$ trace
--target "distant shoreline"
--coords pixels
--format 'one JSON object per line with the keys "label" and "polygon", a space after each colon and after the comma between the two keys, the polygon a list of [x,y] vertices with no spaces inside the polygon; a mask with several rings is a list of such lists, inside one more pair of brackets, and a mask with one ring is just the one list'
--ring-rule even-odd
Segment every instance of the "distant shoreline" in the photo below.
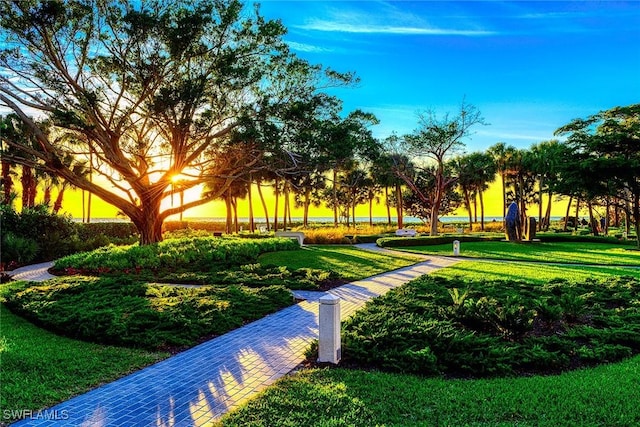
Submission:
{"label": "distant shoreline", "polygon": [[[182,222],[203,222],[226,223],[225,217],[185,217]],[[451,216],[449,217],[441,217],[439,222],[446,223],[461,223],[465,224],[469,222],[468,217],[460,216]],[[120,218],[91,218],[91,222],[99,223],[110,222],[130,222],[129,220]],[[333,224],[333,217],[309,217],[309,223],[329,223]],[[413,217],[404,217],[403,219],[405,224],[423,224],[424,222],[417,218]],[[373,217],[373,224],[387,224],[387,217]],[[496,221],[502,221],[502,217],[493,216],[489,216],[484,218],[485,223]],[[356,217],[356,224],[369,223],[369,217]],[[303,221],[303,217],[293,217],[291,222],[298,223]],[[265,223],[264,218],[258,217],[254,218],[254,223]],[[248,223],[249,219],[246,217],[241,217],[237,220],[241,223]],[[551,217],[551,221],[558,221],[562,217]],[[82,218],[72,218],[77,222],[82,222]],[[165,222],[176,222],[180,220],[169,219]],[[392,222],[395,223],[397,219],[392,216]],[[280,217],[278,221],[283,221]]]}

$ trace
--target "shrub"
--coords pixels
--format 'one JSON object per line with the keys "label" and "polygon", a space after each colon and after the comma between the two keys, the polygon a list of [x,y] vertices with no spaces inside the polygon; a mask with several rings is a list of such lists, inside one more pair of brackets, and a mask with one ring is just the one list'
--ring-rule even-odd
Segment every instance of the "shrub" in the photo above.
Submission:
{"label": "shrub", "polygon": [[0,252],[1,257],[0,261],[4,264],[7,263],[10,267],[12,262],[18,265],[26,264],[31,262],[35,259],[39,249],[35,240],[28,238],[17,236],[13,232],[8,232],[3,234],[1,243],[2,249]]}
{"label": "shrub", "polygon": [[463,242],[497,241],[504,239],[504,236],[483,236],[461,235],[455,236],[423,236],[411,238],[401,237],[387,237],[381,238],[376,241],[377,245],[381,247],[400,247],[425,246],[445,244],[449,244],[456,240]]}
{"label": "shrub", "polygon": [[431,375],[438,374],[473,376],[506,375],[518,372],[554,372],[597,363],[614,361],[640,353],[640,280],[628,277],[612,278],[601,282],[592,280],[581,283],[558,281],[542,286],[516,281],[468,281],[425,276],[374,300],[343,324],[343,359],[348,362],[391,370]]}
{"label": "shrub", "polygon": [[56,261],[53,269],[63,272],[67,270],[79,271],[88,273],[121,272],[127,270],[156,270],[160,269],[174,271],[182,269],[189,271],[210,271],[222,266],[237,265],[255,262],[261,253],[279,250],[292,250],[299,247],[293,240],[276,238],[256,240],[233,238],[197,237],[186,237],[178,239],[168,239],[156,244],[143,246],[135,245],[117,247],[111,246],[102,248],[89,252],[71,255]]}
{"label": "shrub", "polygon": [[74,338],[98,343],[157,349],[195,345],[202,338],[221,334],[293,303],[290,292],[281,286],[273,286],[257,289],[250,289],[242,286],[189,288],[149,285],[126,277],[112,278],[97,278],[75,277],[49,281],[46,285],[27,283],[15,289],[7,296],[6,305],[15,312],[52,331]]}
{"label": "shrub", "polygon": [[[70,217],[57,215],[48,211],[46,205],[23,209],[20,213],[15,212],[10,206],[3,205],[0,210],[2,226],[2,240],[6,241],[5,236],[10,233],[17,237],[35,242],[37,246],[37,250],[34,256],[27,262],[38,261],[48,261],[74,252],[79,242],[76,228]],[[18,260],[6,258],[3,254],[3,262],[18,262]],[[21,241],[23,246],[25,241]]]}

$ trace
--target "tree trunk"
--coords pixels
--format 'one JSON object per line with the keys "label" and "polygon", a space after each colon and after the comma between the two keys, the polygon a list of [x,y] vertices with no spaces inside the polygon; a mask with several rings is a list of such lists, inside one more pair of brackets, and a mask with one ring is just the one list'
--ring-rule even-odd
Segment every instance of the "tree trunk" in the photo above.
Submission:
{"label": "tree trunk", "polygon": [[538,207],[538,230],[541,230],[542,224],[543,198],[543,178],[541,177],[538,183],[539,187],[538,196],[539,200]]}
{"label": "tree trunk", "polygon": [[573,198],[574,197],[570,196],[567,207],[566,211],[564,224],[563,231],[568,231],[568,221],[570,210]]}
{"label": "tree trunk", "polygon": [[390,227],[391,223],[391,210],[389,201],[389,197],[388,186],[385,186],[385,195],[386,207],[388,220],[388,224]]}
{"label": "tree trunk", "polygon": [[481,231],[484,231],[485,229],[484,218],[484,207],[483,192],[481,191],[480,190],[479,195],[481,211],[481,222],[480,220],[481,226]]}
{"label": "tree trunk", "polygon": [[373,203],[373,198],[370,198],[369,201],[369,226],[372,227],[373,227],[372,215]]}
{"label": "tree trunk", "polygon": [[44,205],[49,206],[50,206],[51,202],[51,194],[52,188],[50,184],[47,184],[45,188],[43,197],[43,201]]}
{"label": "tree trunk", "polygon": [[13,181],[11,177],[11,163],[4,161],[1,162],[2,171],[2,175],[3,191],[4,191],[3,198],[3,204],[7,205],[11,205],[11,196],[13,188]]}
{"label": "tree trunk", "polygon": [[57,196],[53,206],[52,211],[55,215],[56,214],[58,213],[62,206],[63,199],[64,193],[66,189],[65,185],[63,184]]}
{"label": "tree trunk", "polygon": [[503,200],[503,227],[507,226],[506,225],[506,190],[505,173],[501,173],[502,192]]}
{"label": "tree trunk", "polygon": [[32,176],[32,169],[27,166],[23,166],[22,169],[21,179],[22,193],[22,209],[30,207],[29,202],[31,200],[30,193],[32,188],[31,184]]}
{"label": "tree trunk", "polygon": [[236,234],[239,233],[239,225],[237,209],[238,201],[236,197],[232,197],[231,200],[231,205],[233,210],[234,226],[234,230]]}
{"label": "tree trunk", "polygon": [[311,191],[310,187],[306,187],[305,189],[303,207],[303,227],[306,228],[308,227],[308,215],[310,203],[310,197]]}
{"label": "tree trunk", "polygon": [[275,204],[274,211],[275,209],[274,216],[274,231],[278,231],[278,214],[279,194],[279,178],[276,177],[275,182]]}
{"label": "tree trunk", "polygon": [[630,233],[631,222],[630,220],[631,214],[631,206],[629,200],[625,200],[625,230],[627,234],[628,237]]}
{"label": "tree trunk", "polygon": [[283,216],[283,230],[285,231],[287,230],[288,222],[287,223],[288,215],[289,202],[288,187],[288,181],[285,180],[283,184],[284,209]]}
{"label": "tree trunk", "polygon": [[619,228],[620,226],[620,213],[619,200],[615,200],[614,207],[614,227]]}
{"label": "tree trunk", "polygon": [[231,234],[232,232],[232,216],[231,197],[229,191],[228,190],[226,194],[225,195],[226,217],[225,228],[225,233],[227,234]]}
{"label": "tree trunk", "polygon": [[578,198],[576,199],[576,203],[575,218],[574,231],[578,231],[579,213],[580,199]]}
{"label": "tree trunk", "polygon": [[338,213],[337,192],[337,171],[335,167],[333,170],[333,190],[332,195],[333,199],[334,221],[334,227],[338,227]]}
{"label": "tree trunk", "polygon": [[431,210],[430,221],[430,236],[438,236],[438,221],[439,211],[442,199],[442,194],[444,190],[443,185],[443,170],[442,161],[438,161],[438,165],[436,170],[435,189],[435,194]]}
{"label": "tree trunk", "polygon": [[[477,209],[478,205],[477,200],[478,196],[478,192],[474,190],[473,194],[473,198],[474,216],[474,223],[477,223],[478,221]],[[470,231],[472,231],[472,227],[471,226]]]}
{"label": "tree trunk", "polygon": [[269,218],[268,211],[265,199],[262,190],[261,184],[261,180],[257,180],[257,188],[260,200],[263,207],[267,230],[271,229],[270,228],[270,220]]}
{"label": "tree trunk", "polygon": [[140,234],[140,238],[139,242],[141,246],[144,245],[156,243],[162,241],[162,226],[163,222],[160,218],[159,214],[160,208],[160,201],[142,204],[142,210],[138,215],[131,218],[138,231]]}
{"label": "tree trunk", "polygon": [[468,189],[464,188],[463,189],[463,195],[465,200],[465,204],[468,212],[469,220],[469,229],[472,230],[473,224],[472,211],[471,206],[470,197]]}
{"label": "tree trunk", "polygon": [[401,186],[400,184],[396,184],[396,202],[397,218],[398,228],[401,229],[404,227],[403,220],[403,203]]}
{"label": "tree trunk", "polygon": [[249,175],[248,194],[248,198],[249,220],[249,229],[251,233],[255,233],[255,225],[253,208],[252,195],[252,188],[253,180],[251,172]]}
{"label": "tree trunk", "polygon": [[589,201],[588,204],[589,222],[592,234],[595,236],[599,236],[597,223],[596,221],[593,214],[593,209],[591,201]]}
{"label": "tree trunk", "polygon": [[552,199],[553,195],[551,190],[548,193],[548,203],[545,215],[544,226],[545,231],[548,231],[550,227],[550,220],[552,204]]}

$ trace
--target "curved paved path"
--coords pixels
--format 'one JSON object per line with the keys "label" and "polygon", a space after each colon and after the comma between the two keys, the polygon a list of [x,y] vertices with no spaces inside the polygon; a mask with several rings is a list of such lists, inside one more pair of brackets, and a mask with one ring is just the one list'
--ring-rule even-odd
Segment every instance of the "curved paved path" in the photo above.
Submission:
{"label": "curved paved path", "polygon": [[47,262],[23,267],[13,270],[8,273],[12,276],[14,280],[42,281],[54,278],[55,276],[51,275],[47,270],[53,266],[54,262],[53,261]]}
{"label": "curved paved path", "polygon": [[[58,421],[47,420],[45,416],[20,421],[13,426],[151,426],[168,427],[209,425],[223,414],[239,405],[298,366],[304,359],[304,353],[308,346],[318,335],[318,299],[323,293],[300,293],[306,300],[129,375],[54,406],[41,414],[58,415]],[[341,298],[341,315],[343,319],[351,315],[367,301],[424,274],[457,263],[457,259],[431,256],[417,264],[338,287],[328,292]],[[41,264],[30,273],[19,272],[32,280],[46,268]],[[360,245],[366,249],[387,251],[371,245]]]}

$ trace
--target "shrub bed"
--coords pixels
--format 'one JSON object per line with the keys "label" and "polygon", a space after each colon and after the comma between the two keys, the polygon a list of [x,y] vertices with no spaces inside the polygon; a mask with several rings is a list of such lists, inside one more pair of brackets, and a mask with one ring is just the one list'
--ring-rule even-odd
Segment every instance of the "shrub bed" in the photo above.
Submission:
{"label": "shrub bed", "polygon": [[433,375],[444,374],[456,376],[483,376],[558,372],[599,363],[616,361],[640,352],[640,280],[627,277],[613,278],[598,282],[571,283],[564,281],[553,281],[543,286],[517,281],[471,281],[424,276],[369,303],[345,323],[343,329],[343,353],[345,362],[389,370]]}
{"label": "shrub bed", "polygon": [[157,244],[141,246],[136,244],[128,246],[110,246],[97,249],[93,251],[71,255],[56,261],[54,265],[54,271],[71,273],[92,273],[123,272],[127,273],[148,270],[168,269],[173,271],[185,268],[191,271],[209,271],[223,265],[237,265],[255,262],[261,253],[279,250],[292,250],[298,248],[298,244],[289,239],[278,238],[264,239],[252,239],[201,237],[187,237],[176,239],[168,239]]}
{"label": "shrub bed", "polygon": [[6,305],[16,313],[47,329],[66,336],[91,342],[154,349],[161,349],[191,346],[205,338],[221,334],[287,306],[293,303],[290,292],[282,286],[271,286],[254,289],[241,286],[188,288],[148,284],[125,277],[107,278],[74,277],[54,279],[45,285],[26,283],[16,287],[6,298]]}

